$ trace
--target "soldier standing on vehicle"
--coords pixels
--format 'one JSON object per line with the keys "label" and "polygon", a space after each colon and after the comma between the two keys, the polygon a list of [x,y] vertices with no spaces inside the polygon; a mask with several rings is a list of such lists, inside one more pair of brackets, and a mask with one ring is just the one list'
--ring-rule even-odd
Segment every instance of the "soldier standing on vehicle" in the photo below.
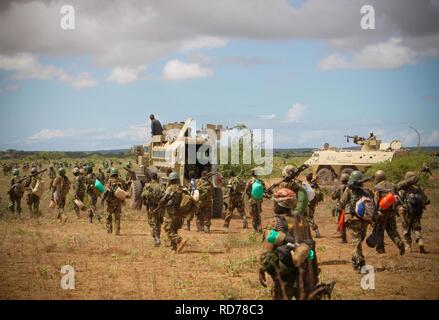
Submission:
{"label": "soldier standing on vehicle", "polygon": [[199,199],[197,212],[195,213],[197,228],[198,232],[203,232],[210,233],[211,222],[213,211],[213,190],[214,188],[212,183],[208,177],[208,172],[204,170],[201,177],[197,182],[197,189],[199,192],[200,197]]}
{"label": "soldier standing on vehicle", "polygon": [[422,230],[421,225],[421,221],[423,213],[426,207],[430,202],[423,189],[418,185],[419,177],[415,172],[407,172],[404,181],[397,184],[396,188],[401,198],[403,204],[398,208],[398,212],[403,216],[403,233],[406,250],[410,250],[412,242],[412,234],[419,247],[420,253],[425,254],[426,252],[423,239],[421,233]]}
{"label": "soldier standing on vehicle", "polygon": [[142,194],[142,198],[147,209],[147,213],[148,223],[150,227],[155,246],[159,247],[161,243],[160,237],[161,233],[161,227],[163,223],[163,216],[164,212],[163,208],[157,209],[160,201],[163,197],[165,191],[159,182],[158,175],[154,172],[150,174],[151,180],[150,182],[146,184],[144,190]]}
{"label": "soldier standing on vehicle", "polygon": [[[346,227],[344,219],[343,212],[344,208],[341,207],[341,202],[340,204],[341,198],[342,196],[347,187],[347,184],[349,180],[349,175],[345,173],[343,173],[340,178],[340,180],[341,184],[334,190],[331,196],[332,200],[336,200],[336,205],[334,209],[333,210],[334,215],[336,216],[339,223],[340,228],[339,232],[341,233],[341,243],[345,244],[347,243],[346,232]],[[343,221],[340,220],[343,219]]]}
{"label": "soldier standing on vehicle", "polygon": [[180,211],[180,206],[182,201],[183,195],[183,190],[180,184],[180,180],[178,174],[172,171],[168,178],[169,183],[167,188],[163,197],[160,201],[157,208],[151,213],[155,214],[165,207],[164,225],[164,229],[171,243],[171,249],[179,254],[188,242],[178,235],[178,231],[182,224],[183,217]]}
{"label": "soldier standing on vehicle", "polygon": [[152,113],[149,118],[150,118],[151,124],[151,135],[153,136],[158,135],[162,135],[163,133],[163,128],[159,120],[155,118],[155,117]]}
{"label": "soldier standing on vehicle", "polygon": [[31,172],[32,176],[30,178],[29,185],[28,202],[29,208],[32,214],[36,215],[40,215],[40,209],[39,211],[40,202],[40,198],[35,194],[33,192],[37,184],[41,182],[41,178],[39,175],[35,175],[38,171],[36,167],[32,167]]}
{"label": "soldier standing on vehicle", "polygon": [[[375,226],[378,237],[378,243],[376,248],[377,254],[384,254],[385,250],[384,233],[386,232],[391,239],[399,249],[400,256],[405,254],[405,247],[397,230],[396,217],[397,204],[395,196],[396,192],[396,189],[394,184],[386,180],[386,176],[384,170],[378,170],[375,174],[374,199],[376,204],[378,204],[378,213]],[[394,201],[387,209],[383,208],[380,204],[389,194]]]}
{"label": "soldier standing on vehicle", "polygon": [[261,218],[263,197],[265,193],[266,187],[264,181],[257,176],[255,170],[252,170],[252,177],[247,183],[245,189],[245,194],[249,197],[248,203],[250,210],[250,214],[252,218],[252,223],[254,231],[257,232],[262,233],[262,222]]}
{"label": "soldier standing on vehicle", "polygon": [[241,177],[236,177],[236,175],[233,171],[230,173],[231,177],[228,184],[228,189],[229,203],[227,215],[226,214],[224,225],[225,228],[229,228],[230,222],[232,218],[234,209],[237,209],[243,222],[243,229],[248,229],[248,223],[245,211],[245,206],[243,197],[244,195],[246,185],[245,184]]}
{"label": "soldier standing on vehicle", "polygon": [[118,188],[120,188],[125,191],[127,188],[125,181],[119,177],[119,171],[115,168],[111,169],[110,177],[106,185],[106,191],[102,200],[107,202],[107,216],[106,221],[107,229],[107,233],[112,234],[113,232],[113,215],[114,217],[115,235],[120,235],[120,226],[122,211],[122,205],[123,201],[119,199],[114,195]]}
{"label": "soldier standing on vehicle", "polygon": [[350,237],[352,241],[352,265],[355,271],[361,272],[361,268],[366,264],[362,248],[362,242],[365,240],[367,228],[370,222],[361,217],[361,213],[357,211],[359,207],[359,201],[366,198],[373,202],[373,197],[370,191],[363,187],[364,180],[363,179],[363,174],[359,171],[353,171],[348,182],[348,186],[343,194],[340,202],[341,208],[345,208],[345,214],[347,218],[346,225],[347,228],[350,232]]}
{"label": "soldier standing on vehicle", "polygon": [[61,166],[58,171],[59,176],[55,178],[52,185],[53,195],[52,197],[55,202],[57,206],[57,218],[60,222],[64,223],[67,221],[67,217],[64,213],[66,202],[67,195],[70,189],[70,181],[66,175],[66,170]]}
{"label": "soldier standing on vehicle", "polygon": [[10,184],[10,188],[8,192],[9,198],[9,210],[18,214],[21,214],[21,202],[24,192],[24,188],[23,183],[20,178],[20,174],[18,169],[13,169],[12,173],[13,177],[11,180]]}
{"label": "soldier standing on vehicle", "polygon": [[[84,176],[81,172],[84,169],[80,169],[76,167],[73,170],[73,174],[75,178],[74,185],[74,192],[75,192],[74,196],[75,200],[78,200],[84,203],[85,190],[86,188]],[[78,218],[80,218],[80,212],[81,208],[79,208],[74,202],[74,210]]]}

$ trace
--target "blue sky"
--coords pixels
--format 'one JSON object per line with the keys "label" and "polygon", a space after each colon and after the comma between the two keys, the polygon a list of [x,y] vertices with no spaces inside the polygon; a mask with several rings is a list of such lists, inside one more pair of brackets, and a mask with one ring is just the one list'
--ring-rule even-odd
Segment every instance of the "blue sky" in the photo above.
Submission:
{"label": "blue sky", "polygon": [[[60,43],[39,43],[36,32],[35,40],[20,44],[0,33],[0,47],[11,50],[0,50],[0,149],[47,150],[86,150],[127,148],[134,144],[146,143],[149,138],[147,115],[154,113],[163,122],[182,121],[191,115],[200,124],[215,123],[231,126],[243,122],[252,128],[274,129],[274,145],[279,148],[318,147],[327,142],[339,146],[346,146],[345,134],[367,135],[373,130],[385,140],[401,139],[405,145],[415,145],[416,136],[410,125],[421,132],[423,145],[439,145],[439,60],[436,46],[406,31],[408,35],[385,28],[379,35],[367,36],[361,44],[350,35],[328,35],[324,29],[298,31],[294,34],[284,34],[284,24],[266,35],[258,35],[259,25],[249,21],[228,30],[223,21],[214,21],[215,28],[203,20],[196,33],[183,36],[174,43],[177,32],[169,34],[154,49],[149,42],[136,45],[137,54],[126,40],[133,32],[126,31],[122,37],[99,47],[87,41],[95,35],[77,27],[89,37],[72,40],[72,45]],[[295,2],[297,16],[308,14],[305,7],[323,5],[320,0]],[[38,9],[42,17],[53,15],[52,4],[43,3]],[[8,21],[14,10],[9,7],[0,12],[0,21]],[[114,47],[120,47],[123,54],[108,55]],[[78,2],[78,8],[92,12],[95,8],[81,8]],[[243,12],[244,17],[251,16],[252,12]],[[268,9],[276,11],[276,4]],[[278,1],[281,7],[287,2]],[[268,19],[271,12],[264,12]]]}

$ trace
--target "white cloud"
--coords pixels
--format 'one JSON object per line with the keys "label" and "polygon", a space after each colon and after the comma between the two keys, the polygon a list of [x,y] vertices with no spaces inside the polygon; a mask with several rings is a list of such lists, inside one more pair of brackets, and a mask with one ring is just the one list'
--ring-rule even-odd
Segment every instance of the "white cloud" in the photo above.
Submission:
{"label": "white cloud", "polygon": [[344,55],[338,54],[332,54],[321,61],[319,65],[319,68],[324,71],[336,69],[389,69],[398,68],[408,64],[414,64],[416,61],[416,52],[407,47],[403,46],[400,38],[392,38],[386,42],[365,46],[362,50],[353,53],[350,59]]}
{"label": "white cloud", "polygon": [[0,70],[4,70],[13,72],[10,78],[14,80],[23,80],[32,79],[45,80],[56,79],[61,82],[68,83],[77,88],[85,88],[94,86],[98,83],[93,78],[91,74],[87,72],[82,72],[75,76],[67,73],[61,68],[51,65],[45,65],[40,63],[37,59],[35,55],[24,53],[21,53],[11,56],[0,55]]}
{"label": "white cloud", "polygon": [[113,68],[111,74],[107,79],[107,81],[110,81],[115,82],[121,84],[127,84],[139,80],[140,75],[145,71],[146,67],[145,65],[138,65],[140,66],[132,67],[117,67]]}
{"label": "white cloud", "polygon": [[205,49],[220,48],[226,46],[228,42],[224,38],[205,36],[200,36],[190,40],[184,41],[181,45],[179,51],[184,52],[185,52],[196,49]]}
{"label": "white cloud", "polygon": [[170,81],[175,81],[192,79],[208,77],[212,75],[212,70],[203,67],[196,63],[184,63],[178,60],[169,60],[163,69],[162,74],[163,79]]}
{"label": "white cloud", "polygon": [[295,122],[299,122],[302,118],[304,113],[307,108],[307,107],[299,103],[295,103],[288,111],[287,114],[286,119],[284,122],[294,123]]}
{"label": "white cloud", "polygon": [[149,135],[148,132],[148,128],[147,126],[139,125],[132,125],[125,129],[120,130],[120,131],[113,135],[114,138],[123,140],[134,141],[146,141],[146,139]]}
{"label": "white cloud", "polygon": [[260,115],[259,118],[265,120],[271,120],[276,118],[277,117],[276,114],[271,114],[267,115]]}
{"label": "white cloud", "polygon": [[33,135],[28,139],[33,140],[46,140],[55,138],[62,137],[65,135],[63,131],[59,130],[56,130],[44,129],[39,132]]}

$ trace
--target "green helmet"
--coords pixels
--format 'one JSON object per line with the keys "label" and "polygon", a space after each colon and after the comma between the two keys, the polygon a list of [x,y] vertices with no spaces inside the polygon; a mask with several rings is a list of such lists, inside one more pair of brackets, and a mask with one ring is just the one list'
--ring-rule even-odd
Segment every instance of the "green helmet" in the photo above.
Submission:
{"label": "green helmet", "polygon": [[118,176],[119,174],[119,170],[116,168],[112,168],[110,172],[110,175],[113,176]]}
{"label": "green helmet", "polygon": [[297,173],[298,169],[294,166],[292,165],[288,165],[283,169],[282,173],[282,177],[285,178],[289,177]]}
{"label": "green helmet", "polygon": [[61,175],[65,175],[66,172],[64,168],[62,167],[60,167],[59,170],[59,174]]}
{"label": "green helmet", "polygon": [[386,180],[386,176],[384,171],[383,170],[380,170],[376,171],[376,172],[374,176],[375,180],[376,183]]}
{"label": "green helmet", "polygon": [[415,172],[410,171],[405,174],[405,181],[408,182],[413,183],[417,183],[418,179],[418,177]]}
{"label": "green helmet", "polygon": [[349,174],[345,173],[343,173],[340,178],[340,180],[342,183],[346,183],[348,182],[350,177]]}
{"label": "green helmet", "polygon": [[15,170],[14,168],[12,172],[13,176],[19,176],[19,170],[15,168]]}
{"label": "green helmet", "polygon": [[176,172],[172,172],[172,174],[171,172],[168,178],[169,181],[175,181],[179,180],[179,176]]}
{"label": "green helmet", "polygon": [[90,165],[86,165],[84,168],[85,172],[88,174],[92,173],[93,171],[93,167]]}
{"label": "green helmet", "polygon": [[349,183],[352,183],[359,182],[363,179],[363,175],[359,170],[358,172],[357,170],[352,172],[349,179]]}
{"label": "green helmet", "polygon": [[31,172],[31,174],[33,174],[37,173],[37,168],[36,167],[32,167]]}

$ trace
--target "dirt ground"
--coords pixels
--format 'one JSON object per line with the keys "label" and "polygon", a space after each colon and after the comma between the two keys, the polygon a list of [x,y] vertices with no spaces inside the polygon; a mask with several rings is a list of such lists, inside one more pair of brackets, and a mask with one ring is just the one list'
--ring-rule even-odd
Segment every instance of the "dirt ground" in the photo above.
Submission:
{"label": "dirt ground", "polygon": [[[154,248],[145,212],[133,212],[125,208],[122,220],[122,235],[118,237],[106,234],[104,222],[89,224],[84,212],[79,220],[72,211],[68,211],[69,221],[62,226],[55,220],[55,212],[48,211],[48,193],[44,197],[42,204],[43,214],[42,218],[32,218],[23,201],[24,211],[20,217],[6,212],[6,185],[10,178],[0,177],[0,194],[3,199],[0,205],[0,299],[255,299],[270,299],[270,290],[259,286],[257,274],[257,260],[261,249],[260,236],[248,230],[242,230],[240,220],[233,219],[229,232],[222,229],[223,220],[214,220],[212,234],[181,231],[182,236],[190,240],[182,255],[172,253],[164,236],[162,248]],[[351,267],[351,244],[342,244],[335,231],[336,225],[330,210],[332,203],[328,196],[318,209],[317,221],[320,226],[323,238],[317,240],[317,251],[321,269],[321,279],[325,282],[336,281],[333,299],[380,299],[439,299],[439,253],[438,176],[434,176],[435,188],[426,191],[432,200],[423,220],[423,231],[428,255],[420,255],[415,248],[401,258],[392,242],[386,237],[387,253],[381,256],[364,244],[367,263],[376,269],[375,291],[363,291],[360,285],[361,275],[354,273]],[[60,284],[62,276],[60,270],[63,265],[72,265],[76,273],[75,290],[62,290]],[[263,217],[265,221],[271,217],[271,202],[265,201],[263,208]]]}

